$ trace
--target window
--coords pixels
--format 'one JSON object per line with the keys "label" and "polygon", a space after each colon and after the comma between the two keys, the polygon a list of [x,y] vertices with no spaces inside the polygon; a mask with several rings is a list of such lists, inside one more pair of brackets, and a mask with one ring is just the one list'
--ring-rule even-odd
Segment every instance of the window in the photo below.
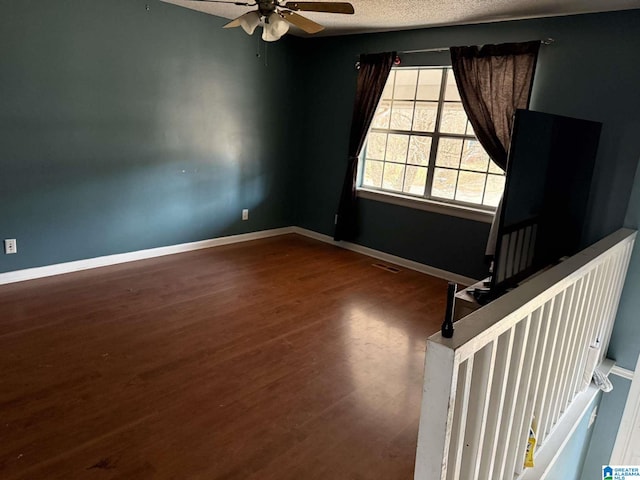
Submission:
{"label": "window", "polygon": [[477,140],[463,108],[451,67],[425,68],[400,68],[392,70],[371,126],[360,164],[361,188],[460,205],[492,210],[497,206],[504,188],[505,179],[504,172],[492,162]]}

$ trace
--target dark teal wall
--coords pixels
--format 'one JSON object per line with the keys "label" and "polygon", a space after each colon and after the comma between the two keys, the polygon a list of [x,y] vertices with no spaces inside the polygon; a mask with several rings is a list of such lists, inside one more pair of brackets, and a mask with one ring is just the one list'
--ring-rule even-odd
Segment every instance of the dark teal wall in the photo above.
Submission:
{"label": "dark teal wall", "polygon": [[[635,370],[640,350],[640,276],[640,240],[636,240],[625,283],[608,352],[608,357],[614,359],[619,366],[630,370]],[[589,455],[582,478],[588,480],[598,478],[594,472],[598,463],[608,460],[614,444],[617,430],[623,411],[630,384],[627,380],[614,378],[614,391],[605,395],[596,427]],[[627,122],[621,126],[619,134],[621,140],[618,148],[631,158],[640,161],[640,148],[637,143],[640,136],[640,88],[640,72],[636,71],[635,75],[620,75],[620,84],[625,86],[625,93],[635,85],[635,93],[628,102],[615,102],[622,118],[626,118]],[[625,218],[625,226],[636,229],[640,228],[640,172],[637,171]],[[628,52],[638,52],[640,41],[637,34],[628,47]]]}
{"label": "dark teal wall", "polygon": [[[620,51],[606,55],[611,43],[604,41],[596,50],[599,60],[598,67],[603,69],[599,76],[615,79],[615,81],[601,82],[591,93],[590,97],[603,105],[602,109],[608,111],[609,116],[619,119],[605,125],[609,164],[602,165],[596,176],[609,180],[615,190],[617,185],[626,185],[633,176],[630,168],[608,170],[608,165],[618,158],[628,159],[630,164],[640,162],[640,75],[640,71],[632,60],[640,49],[640,20],[637,10],[619,15],[620,19],[618,36],[624,38],[627,43],[618,46]],[[607,356],[624,368],[634,371],[640,350],[640,320],[638,316],[640,309],[640,242],[636,241],[627,276]],[[621,418],[630,384],[626,379],[613,378],[614,391],[604,395],[592,442],[582,478],[586,480],[598,478],[597,466],[608,460],[614,444],[618,426]],[[637,229],[640,225],[640,176],[636,173],[632,191],[626,211],[625,226]],[[622,196],[610,195],[601,184],[598,201],[592,201],[592,208],[597,211],[616,213],[620,210],[618,200]],[[627,61],[616,63],[611,59],[627,55]],[[579,71],[584,72],[588,68],[584,64]]]}
{"label": "dark teal wall", "polygon": [[[260,41],[240,31],[221,30],[224,20],[153,0],[69,0],[48,2],[23,0],[3,3],[0,16],[0,199],[0,238],[18,238],[18,255],[0,255],[0,272],[290,225],[292,221],[288,147],[292,141],[285,136],[285,128],[294,106],[279,95],[290,88],[289,81],[294,78],[287,40],[268,46],[268,56],[255,57]],[[241,208],[250,208],[250,221],[241,222]]]}
{"label": "dark teal wall", "polygon": [[[634,248],[622,296],[620,302],[618,313],[609,348],[609,356],[614,359],[621,366],[630,370],[634,370],[640,353],[640,319],[639,315],[640,309],[640,239],[637,239]],[[637,230],[640,226],[640,174],[636,176],[627,214],[625,225]],[[640,120],[635,125],[636,137],[640,135]],[[640,150],[636,154],[636,158],[640,161]]]}
{"label": "dark teal wall", "polygon": [[[330,235],[344,169],[356,74],[354,63],[359,53],[501,42],[554,37],[557,44],[542,49],[531,108],[603,121],[605,126],[590,209],[589,239],[595,240],[621,225],[637,161],[638,71],[623,53],[637,44],[638,11],[540,20],[315,39],[288,38],[268,46],[267,54],[257,58],[258,38],[220,28],[224,20],[156,1],[122,0],[68,0],[42,3],[31,0],[4,4],[0,24],[0,199],[7,208],[0,209],[0,238],[18,238],[19,255],[0,256],[0,272],[295,224]],[[486,274],[482,260],[488,224],[363,200],[359,243],[460,274],[477,277]],[[250,222],[239,221],[241,208],[251,208]],[[446,63],[446,55],[431,54],[425,61]]]}
{"label": "dark teal wall", "polygon": [[[353,66],[360,53],[520,41],[553,37],[557,43],[541,50],[531,104],[531,109],[601,121],[604,127],[590,204],[590,220],[586,234],[588,241],[595,241],[622,225],[638,157],[634,154],[640,147],[637,123],[639,117],[640,71],[629,52],[639,51],[640,10],[617,13],[420,30],[304,40],[308,50],[305,71],[301,77],[307,87],[305,108],[301,109],[301,121],[306,127],[301,155],[299,225],[327,234],[332,234],[334,217],[345,167],[349,127],[357,73]],[[358,243],[468,276],[479,277],[485,273],[482,259],[489,228],[486,224],[362,200],[363,219]]]}

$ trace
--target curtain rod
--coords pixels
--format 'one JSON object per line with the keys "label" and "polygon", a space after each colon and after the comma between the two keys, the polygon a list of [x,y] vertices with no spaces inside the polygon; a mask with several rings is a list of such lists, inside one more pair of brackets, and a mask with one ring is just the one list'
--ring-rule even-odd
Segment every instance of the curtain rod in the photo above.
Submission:
{"label": "curtain rod", "polygon": [[[448,47],[440,47],[436,48],[422,49],[414,50],[402,51],[396,52],[399,54],[397,55],[404,54],[430,53],[442,52],[446,52],[451,49]],[[542,45],[550,45],[555,42],[555,38],[548,38],[539,40]],[[355,68],[358,69],[360,68],[360,63],[359,61],[355,63]]]}
{"label": "curtain rod", "polygon": [[[439,47],[437,48],[421,49],[415,50],[401,51],[397,54],[408,54],[423,53],[442,52],[449,51],[449,47]],[[554,43],[556,39],[550,38],[540,40],[540,43],[544,45],[550,45]]]}

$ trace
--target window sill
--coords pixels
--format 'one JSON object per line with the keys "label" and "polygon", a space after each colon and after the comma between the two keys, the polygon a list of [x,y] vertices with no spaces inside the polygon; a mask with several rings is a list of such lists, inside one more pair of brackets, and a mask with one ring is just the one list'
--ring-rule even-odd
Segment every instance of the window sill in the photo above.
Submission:
{"label": "window sill", "polygon": [[416,198],[385,192],[381,192],[369,189],[359,188],[356,195],[360,198],[392,204],[410,208],[442,214],[490,224],[493,220],[494,216],[494,212],[465,206],[454,205],[436,201]]}

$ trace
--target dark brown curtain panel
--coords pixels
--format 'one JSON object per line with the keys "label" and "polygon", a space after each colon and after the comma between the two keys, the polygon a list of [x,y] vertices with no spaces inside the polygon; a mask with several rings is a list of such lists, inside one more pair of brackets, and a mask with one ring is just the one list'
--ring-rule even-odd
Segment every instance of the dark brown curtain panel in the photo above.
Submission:
{"label": "dark brown curtain panel", "polygon": [[396,56],[395,51],[377,54],[361,55],[360,60],[360,67],[357,80],[357,86],[349,142],[348,161],[338,209],[334,237],[335,241],[353,239],[356,234],[356,182],[358,159],[366,139],[367,134]]}
{"label": "dark brown curtain panel", "polygon": [[[523,43],[462,47],[450,47],[452,67],[463,105],[477,138],[494,162],[505,171],[511,138],[514,114],[517,109],[528,109],[537,59],[541,41],[532,41]],[[502,200],[498,207],[491,229],[485,253],[487,261],[492,261],[496,246],[498,225],[502,204]]]}
{"label": "dark brown curtain panel", "polygon": [[540,45],[540,40],[523,43],[511,43],[507,44],[463,47],[450,47],[452,66],[464,108],[479,141],[492,159],[502,170],[506,169],[507,155],[511,138],[513,117],[517,109],[528,109],[534,74]]}

